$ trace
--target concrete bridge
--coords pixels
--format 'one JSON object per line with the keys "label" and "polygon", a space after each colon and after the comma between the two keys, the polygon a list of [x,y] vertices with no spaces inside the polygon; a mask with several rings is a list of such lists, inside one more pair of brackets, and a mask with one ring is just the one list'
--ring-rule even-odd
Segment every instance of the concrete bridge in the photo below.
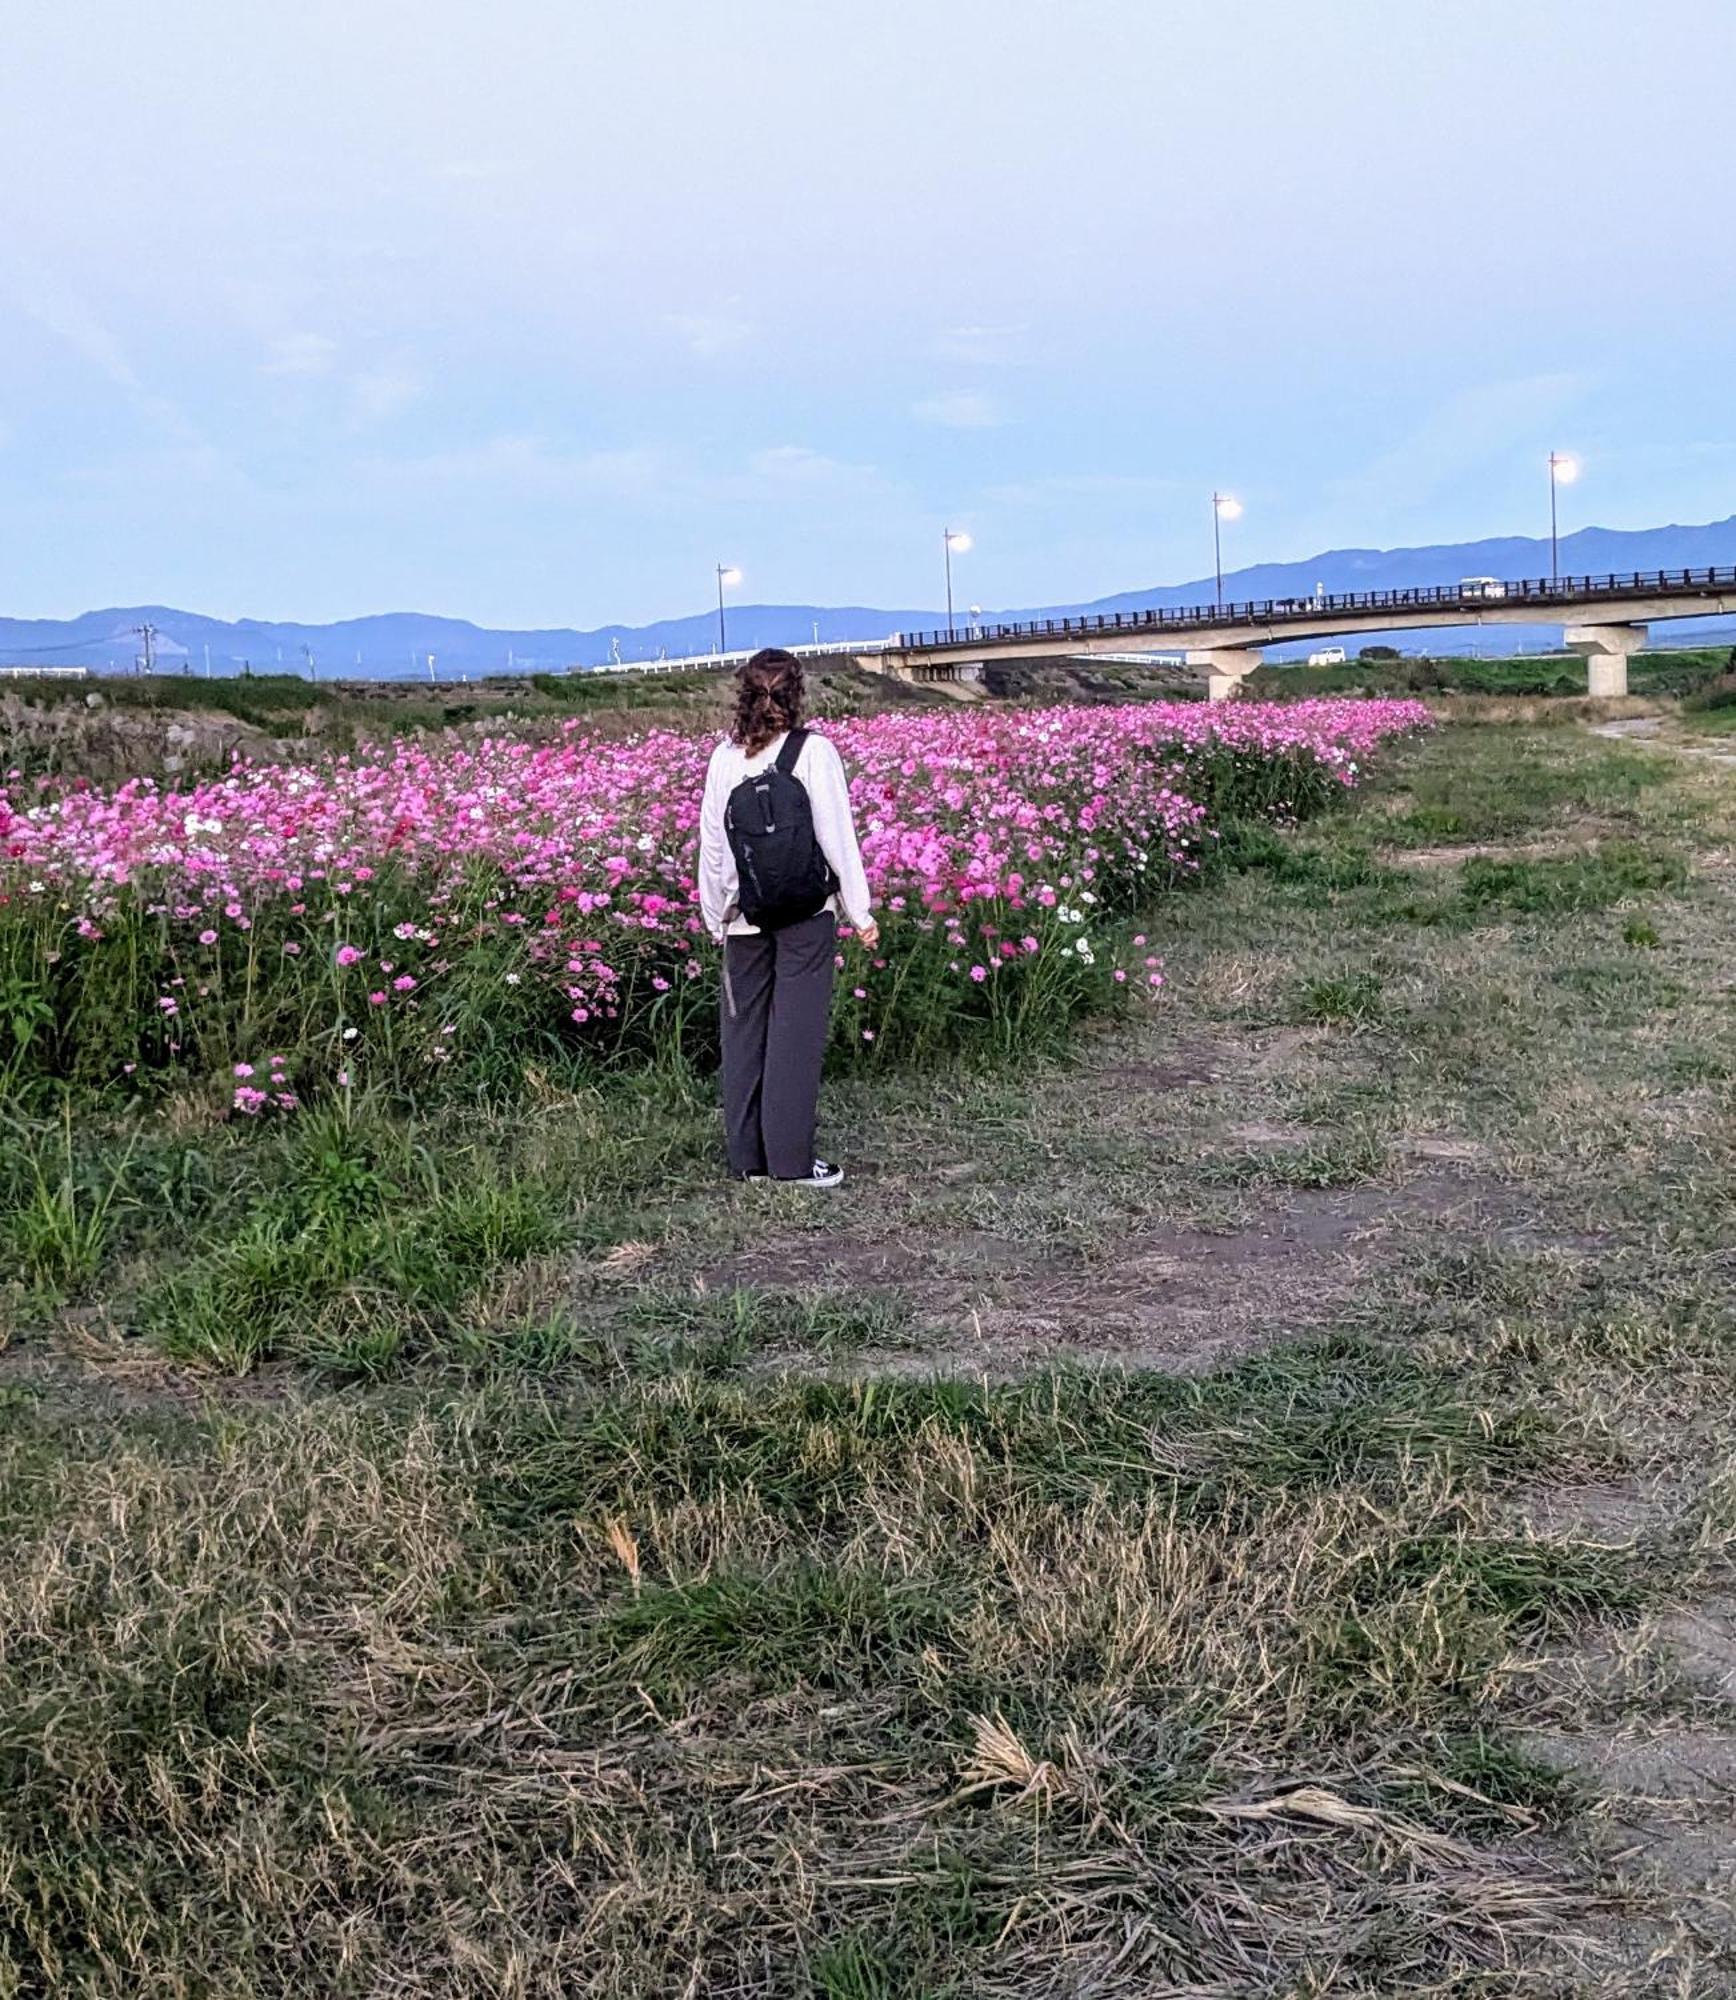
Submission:
{"label": "concrete bridge", "polygon": [[1476,577],[1451,585],[996,623],[902,634],[856,651],[862,666],[914,681],[977,680],[990,659],[1132,657],[1145,647],[1204,673],[1212,701],[1231,697],[1270,644],[1382,631],[1509,624],[1562,623],[1566,647],[1587,659],[1589,694],[1606,696],[1626,693],[1628,659],[1646,647],[1650,621],[1736,614],[1736,565],[1713,568],[1512,581]]}

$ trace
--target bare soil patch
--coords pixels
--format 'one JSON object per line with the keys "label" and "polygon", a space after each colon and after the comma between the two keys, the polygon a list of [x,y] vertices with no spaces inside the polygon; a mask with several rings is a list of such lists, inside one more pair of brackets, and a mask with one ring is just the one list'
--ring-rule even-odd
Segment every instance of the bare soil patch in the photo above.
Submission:
{"label": "bare soil patch", "polygon": [[924,1338],[897,1366],[999,1373],[1040,1355],[1071,1354],[1193,1373],[1272,1340],[1301,1333],[1330,1319],[1377,1272],[1416,1254],[1422,1237],[1437,1230],[1489,1239],[1514,1226],[1511,1190],[1443,1165],[1396,1186],[1291,1191],[1256,1199],[1244,1220],[1220,1230],[1155,1220],[1130,1230],[1087,1259],[980,1230],[872,1241],[833,1231],[773,1239],[697,1275],[706,1288],[759,1285],[888,1291],[908,1307]]}
{"label": "bare soil patch", "polygon": [[1582,820],[1545,839],[1526,841],[1503,840],[1458,842],[1411,848],[1392,848],[1383,852],[1385,863],[1396,868],[1429,871],[1458,866],[1473,859],[1497,857],[1506,860],[1537,860],[1565,858],[1595,850],[1599,841],[1609,837],[1615,829],[1605,820]]}
{"label": "bare soil patch", "polygon": [[304,1381],[291,1362],[272,1362],[240,1377],[177,1365],[146,1344],[108,1328],[82,1328],[75,1323],[48,1335],[36,1335],[0,1348],[0,1390],[17,1389],[69,1410],[109,1416],[135,1411],[197,1410],[216,1405],[269,1405],[293,1397]]}
{"label": "bare soil patch", "polygon": [[1590,1726],[1575,1730],[1528,1730],[1519,1733],[1519,1746],[1545,1763],[1594,1783],[1602,1796],[1605,1860],[1618,1879],[1633,1884],[1655,1904],[1657,1914],[1694,1919],[1723,1944],[1736,1940],[1736,1727],[1665,1725]]}

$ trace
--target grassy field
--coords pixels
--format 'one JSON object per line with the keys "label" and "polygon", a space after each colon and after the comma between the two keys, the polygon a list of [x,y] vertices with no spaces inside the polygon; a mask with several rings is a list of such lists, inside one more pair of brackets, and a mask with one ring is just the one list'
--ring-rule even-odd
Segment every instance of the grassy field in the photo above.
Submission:
{"label": "grassy field", "polygon": [[[0,731],[9,765],[27,775],[74,774],[109,783],[145,773],[183,780],[225,771],[236,756],[267,761],[347,752],[398,737],[510,731],[523,736],[581,720],[593,734],[618,735],[658,726],[683,728],[721,726],[730,700],[728,678],[707,671],[634,678],[574,675],[498,676],[467,683],[308,681],[296,675],[103,677],[84,682],[20,681],[0,689]],[[809,676],[810,708],[820,718],[890,708],[951,705],[943,694],[890,681],[839,661],[815,669]]]}
{"label": "grassy field", "polygon": [[[651,727],[720,727],[728,709],[729,682],[715,673],[695,672],[659,676],[501,675],[466,683],[308,681],[298,675],[105,677],[91,682],[24,681],[0,688],[0,725],[9,764],[27,775],[74,773],[106,783],[147,772],[181,781],[225,770],[235,756],[271,760],[348,751],[395,736],[550,731],[576,719],[597,734],[619,734]],[[1556,705],[1584,695],[1585,664],[1569,655],[1505,660],[1409,658],[1260,668],[1249,679],[1246,690],[1260,701],[1305,699],[1350,692],[1394,695],[1421,693],[1454,701],[1529,698]],[[990,665],[987,698],[1020,702],[1116,702],[1201,696],[1198,678],[1174,669],[1054,660]],[[1696,729],[1718,732],[1736,720],[1731,648],[1646,653],[1634,660],[1629,674],[1636,706],[1677,704]],[[811,711],[820,719],[892,709],[953,708],[957,692],[895,682],[834,660],[808,669]]]}
{"label": "grassy field", "polygon": [[[1263,667],[1249,678],[1248,691],[1261,699],[1286,698],[1292,693],[1333,693],[1345,691],[1517,697],[1583,697],[1587,683],[1585,661],[1574,655],[1563,653],[1509,658],[1431,657],[1353,658],[1341,664],[1311,668],[1305,664]],[[1733,658],[1731,647],[1659,649],[1635,656],[1628,671],[1631,694],[1653,700],[1687,697],[1690,702],[1731,674]]]}
{"label": "grassy field", "polygon": [[[530,1104],[454,1106],[428,1125],[313,1118],[266,1143],[186,1110],[90,1159],[76,1132],[14,1179],[0,1366],[0,1996],[825,1996],[1707,1995],[1736,1991],[1736,1329],[1731,1312],[1736,940],[1736,773],[1671,747],[1512,725],[1456,725],[1388,757],[1370,788],[1299,834],[1233,829],[1213,875],[1152,919],[1170,981],[1156,1004],[1089,1036],[1066,1063],[862,1073],[832,1090],[827,1139],[853,1172],[840,1196],[719,1184],[709,1086],[679,1072],[537,1084]],[[366,1281],[285,1286],[282,1240],[337,1243],[358,1229],[378,1238]]]}

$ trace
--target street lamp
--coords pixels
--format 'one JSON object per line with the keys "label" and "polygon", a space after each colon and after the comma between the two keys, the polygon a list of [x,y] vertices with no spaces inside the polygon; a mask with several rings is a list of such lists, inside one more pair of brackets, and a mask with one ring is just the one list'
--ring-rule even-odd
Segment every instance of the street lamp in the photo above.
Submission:
{"label": "street lamp", "polygon": [[1215,607],[1221,611],[1223,606],[1223,586],[1221,544],[1221,523],[1227,520],[1232,521],[1240,517],[1243,511],[1242,504],[1232,496],[1214,491],[1212,498],[1214,529],[1214,549],[1216,588]]}
{"label": "street lamp", "polygon": [[943,530],[943,544],[946,579],[947,627],[949,639],[955,634],[952,584],[951,561],[954,550],[961,554],[968,552],[973,544],[969,533],[948,528]]}
{"label": "street lamp", "polygon": [[719,655],[727,652],[724,591],[726,587],[732,587],[741,583],[743,576],[741,569],[734,564],[719,563],[716,567],[718,602]]}
{"label": "street lamp", "polygon": [[1557,582],[1559,577],[1558,553],[1557,488],[1563,484],[1571,484],[1578,476],[1581,468],[1578,459],[1571,454],[1558,453],[1552,450],[1549,455],[1551,510],[1551,582]]}

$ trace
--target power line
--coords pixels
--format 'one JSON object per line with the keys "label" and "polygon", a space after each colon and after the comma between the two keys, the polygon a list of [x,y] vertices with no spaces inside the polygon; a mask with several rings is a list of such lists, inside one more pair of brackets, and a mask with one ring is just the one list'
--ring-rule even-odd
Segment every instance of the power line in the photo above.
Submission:
{"label": "power line", "polygon": [[35,655],[40,653],[82,651],[99,651],[103,646],[111,644],[113,640],[79,640],[50,645],[28,645],[0,647],[0,654],[11,655]]}

